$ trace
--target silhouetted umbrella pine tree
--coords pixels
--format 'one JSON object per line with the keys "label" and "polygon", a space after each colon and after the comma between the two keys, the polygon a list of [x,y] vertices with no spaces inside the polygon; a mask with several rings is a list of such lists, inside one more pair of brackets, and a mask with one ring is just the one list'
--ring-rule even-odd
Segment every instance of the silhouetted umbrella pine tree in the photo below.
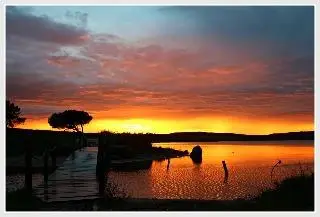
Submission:
{"label": "silhouetted umbrella pine tree", "polygon": [[[59,113],[54,113],[48,118],[48,122],[51,127],[53,128],[67,130],[71,130],[75,132],[81,133],[83,139],[83,129],[84,125],[88,124],[93,118],[93,117],[89,115],[90,114],[84,111],[70,110],[66,110],[66,111]],[[82,146],[82,142],[81,140],[81,144]]]}

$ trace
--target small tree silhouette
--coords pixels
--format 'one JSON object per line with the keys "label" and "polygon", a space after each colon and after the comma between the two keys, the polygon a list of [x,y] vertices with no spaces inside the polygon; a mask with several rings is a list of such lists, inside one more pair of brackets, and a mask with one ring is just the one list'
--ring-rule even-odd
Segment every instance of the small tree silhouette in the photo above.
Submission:
{"label": "small tree silhouette", "polygon": [[54,128],[68,130],[72,130],[75,132],[80,132],[83,138],[83,126],[87,124],[94,118],[88,114],[88,113],[84,111],[70,110],[66,110],[66,111],[59,113],[54,113],[48,118],[48,122],[51,127]]}
{"label": "small tree silhouette", "polygon": [[6,127],[11,128],[12,128],[19,124],[23,124],[27,118],[21,117],[21,109],[13,103],[8,100],[6,100]]}
{"label": "small tree silhouette", "polygon": [[82,132],[83,134],[83,126],[88,123],[92,120],[92,116],[90,116],[87,112],[83,111],[71,110],[67,110],[61,113],[54,113],[49,117],[48,122],[52,128],[62,129],[69,130],[73,130],[76,132]]}

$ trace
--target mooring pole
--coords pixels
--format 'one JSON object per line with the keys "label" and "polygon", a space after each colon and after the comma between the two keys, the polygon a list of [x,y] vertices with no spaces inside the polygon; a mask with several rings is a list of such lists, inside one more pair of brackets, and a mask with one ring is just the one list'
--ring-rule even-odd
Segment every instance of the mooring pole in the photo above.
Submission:
{"label": "mooring pole", "polygon": [[227,183],[228,179],[228,175],[229,175],[228,169],[225,161],[222,161],[222,163],[225,175],[224,182],[225,183]]}

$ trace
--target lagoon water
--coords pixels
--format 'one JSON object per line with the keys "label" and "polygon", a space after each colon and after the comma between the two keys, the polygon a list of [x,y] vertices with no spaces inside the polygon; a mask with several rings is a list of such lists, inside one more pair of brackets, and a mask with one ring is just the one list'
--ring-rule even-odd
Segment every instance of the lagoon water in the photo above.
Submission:
{"label": "lagoon water", "polygon": [[[203,150],[202,164],[196,164],[188,157],[171,159],[168,167],[168,161],[153,161],[149,169],[128,172],[110,171],[108,181],[117,185],[120,190],[132,198],[184,199],[205,199],[228,200],[240,198],[246,198],[257,195],[266,188],[272,188],[275,181],[280,181],[287,177],[303,173],[312,173],[314,168],[314,141],[274,141],[270,142],[224,142],[202,143],[164,143],[152,144],[155,146],[168,147],[181,150],[186,150],[190,152],[195,145],[200,145]],[[34,176],[35,194],[40,198],[47,201],[64,201],[72,199],[94,198],[98,197],[98,187],[95,175],[97,147],[89,147],[82,151],[76,151],[75,158],[69,157],[49,178],[49,189],[43,188],[41,175]],[[23,186],[23,176],[7,176],[7,190]],[[229,172],[228,180],[226,182],[222,165],[222,160],[226,161]],[[271,179],[271,169],[279,160],[283,162],[275,168]]]}
{"label": "lagoon water", "polygon": [[[194,145],[200,145],[203,150],[203,159],[201,164],[196,164],[188,157],[177,158],[170,160],[169,169],[167,161],[153,161],[151,168],[147,170],[142,170],[134,172],[111,172],[110,177],[111,181],[116,184],[125,192],[133,198],[183,199],[206,199],[229,200],[240,198],[246,198],[257,195],[263,190],[268,188],[272,188],[275,181],[280,181],[287,177],[303,173],[309,173],[313,172],[314,166],[314,141],[268,141],[266,142],[241,142],[185,143],[162,143],[154,144],[154,146],[167,147],[191,152]],[[224,172],[221,161],[226,161],[229,172],[228,181],[225,182]],[[283,162],[274,169],[272,179],[271,174],[272,168],[279,160]]]}

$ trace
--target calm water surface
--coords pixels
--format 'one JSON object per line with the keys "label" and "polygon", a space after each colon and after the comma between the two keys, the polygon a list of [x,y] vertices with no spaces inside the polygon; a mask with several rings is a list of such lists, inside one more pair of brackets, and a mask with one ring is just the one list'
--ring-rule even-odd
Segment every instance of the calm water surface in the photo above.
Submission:
{"label": "calm water surface", "polygon": [[[185,199],[214,199],[221,200],[243,198],[257,195],[264,189],[273,187],[273,182],[298,174],[302,171],[309,173],[313,171],[314,148],[313,141],[286,141],[284,142],[229,142],[207,143],[166,143],[154,144],[154,146],[169,147],[176,149],[191,151],[196,144],[200,145],[203,150],[203,160],[201,164],[196,164],[188,157],[172,159],[168,168],[168,161],[152,161],[151,168],[132,172],[124,172],[112,171],[109,175],[109,181],[116,184],[123,192],[133,198]],[[52,200],[67,200],[71,198],[82,198],[95,197],[99,194],[95,175],[97,148],[86,148],[85,152],[78,151],[74,160],[67,159],[59,169],[49,177],[49,189],[47,192],[41,185],[35,189],[38,196]],[[14,190],[23,186],[23,175],[7,176],[7,191]],[[229,176],[226,183],[222,164],[225,159],[229,170]],[[43,179],[42,174],[34,175],[34,185],[39,185]],[[272,181],[270,175],[272,166],[276,164],[279,159],[283,163],[275,168]]]}
{"label": "calm water surface", "polygon": [[[224,200],[229,199],[244,198],[256,195],[266,188],[271,188],[274,181],[280,181],[287,177],[301,173],[301,169],[306,173],[312,172],[314,167],[314,141],[287,141],[271,142],[229,142],[207,143],[162,143],[154,144],[154,146],[168,147],[176,149],[191,151],[196,144],[201,146],[203,150],[203,160],[201,164],[196,164],[188,157],[171,159],[169,167],[167,161],[158,162],[154,161],[150,169],[133,172],[111,172],[110,177],[111,181],[117,184],[121,189],[134,198],[186,199],[213,199]],[[226,161],[229,171],[229,175],[227,183],[224,182],[224,171],[222,165],[222,160]],[[274,169],[272,181],[271,178],[271,168],[276,164],[279,159],[283,163]]]}

